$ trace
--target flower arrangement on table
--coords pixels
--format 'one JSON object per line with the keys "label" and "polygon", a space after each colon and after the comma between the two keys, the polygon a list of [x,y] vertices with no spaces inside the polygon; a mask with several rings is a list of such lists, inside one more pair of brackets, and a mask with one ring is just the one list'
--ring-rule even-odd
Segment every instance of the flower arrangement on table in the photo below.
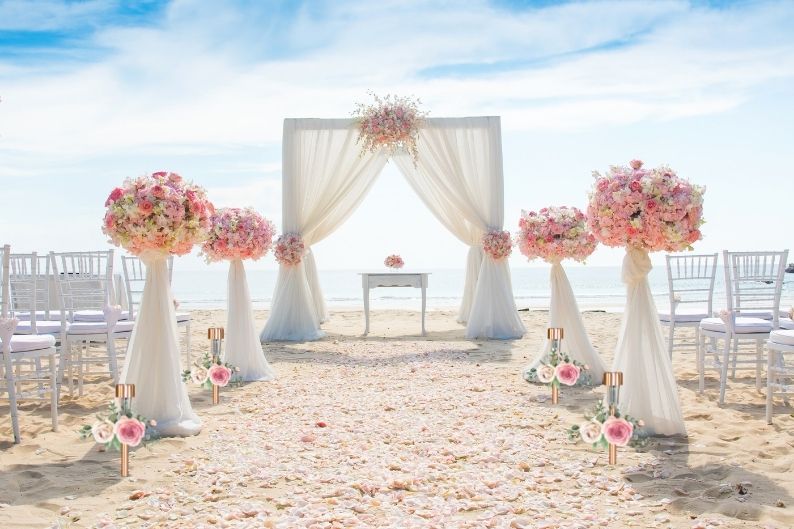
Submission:
{"label": "flower arrangement on table", "polygon": [[663,166],[652,169],[645,169],[641,160],[632,160],[628,166],[611,166],[606,176],[594,171],[595,183],[590,195],[587,217],[590,228],[597,239],[608,246],[616,247],[629,246],[649,251],[679,251],[692,248],[692,244],[702,238],[700,228],[704,222],[702,215],[704,187],[692,184],[679,176],[669,167]]}
{"label": "flower arrangement on table", "polygon": [[120,450],[122,442],[131,447],[136,447],[142,443],[146,443],[157,438],[157,432],[155,428],[157,424],[155,420],[148,420],[143,416],[135,415],[129,410],[121,410],[113,400],[109,406],[107,415],[97,415],[98,421],[91,425],[84,425],[79,432],[83,439],[93,438],[98,443],[104,445],[107,449]]}
{"label": "flower arrangement on table", "polygon": [[516,242],[522,254],[529,259],[540,258],[548,262],[553,263],[569,258],[581,262],[593,253],[598,243],[596,239],[587,227],[587,220],[585,215],[579,208],[562,206],[541,208],[538,212],[532,211],[523,211],[519,223],[519,232],[516,238]]}
{"label": "flower arrangement on table", "polygon": [[207,239],[202,246],[202,252],[208,262],[223,260],[250,259],[256,260],[264,256],[272,246],[272,240],[275,234],[275,226],[252,208],[220,208],[211,216],[212,228]]}
{"label": "flower arrangement on table", "polygon": [[398,269],[402,268],[404,266],[404,262],[400,255],[393,254],[386,257],[384,261],[384,265],[389,268]]}
{"label": "flower arrangement on table", "polygon": [[512,239],[510,233],[505,230],[491,230],[482,237],[482,245],[483,251],[493,259],[498,261],[507,257],[512,253]]}
{"label": "flower arrangement on table", "polygon": [[213,386],[224,387],[231,383],[240,384],[241,380],[234,375],[238,370],[235,366],[223,362],[218,358],[211,357],[206,351],[201,360],[194,363],[192,370],[185,370],[182,374],[182,378],[183,382],[192,382],[206,389],[212,389]]}
{"label": "flower arrangement on table", "polygon": [[570,440],[580,440],[590,445],[594,448],[607,448],[609,444],[621,447],[629,446],[636,447],[641,447],[647,444],[648,437],[642,433],[643,421],[629,416],[622,417],[618,409],[613,416],[600,400],[591,413],[585,413],[586,421],[578,425],[574,425],[566,431]]}
{"label": "flower arrangement on table", "polygon": [[418,156],[417,141],[420,126],[427,113],[419,109],[421,101],[417,98],[388,95],[382,97],[370,92],[375,100],[373,104],[368,104],[357,103],[354,115],[358,122],[359,134],[358,142],[362,143],[362,152],[375,152],[385,147],[392,155],[400,148],[405,149],[416,162]]}
{"label": "flower arrangement on table", "polygon": [[293,266],[299,264],[306,252],[306,247],[300,235],[293,233],[287,233],[281,235],[277,240],[274,249],[274,256],[279,264],[287,266]]}
{"label": "flower arrangement on table", "polygon": [[139,255],[148,250],[177,255],[188,254],[194,245],[205,240],[209,235],[214,208],[202,188],[184,180],[180,175],[170,172],[156,172],[150,175],[125,180],[123,186],[113,189],[105,203],[106,209],[102,230],[114,245],[123,247],[135,255]]}

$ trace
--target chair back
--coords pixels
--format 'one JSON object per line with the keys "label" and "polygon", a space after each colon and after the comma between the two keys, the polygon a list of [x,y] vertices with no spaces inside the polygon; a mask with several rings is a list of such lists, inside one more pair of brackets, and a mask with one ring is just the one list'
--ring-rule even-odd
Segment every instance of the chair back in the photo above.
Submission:
{"label": "chair back", "polygon": [[[141,301],[146,279],[146,268],[142,260],[136,256],[132,255],[123,255],[121,258],[127,300],[130,320],[134,319]],[[171,282],[173,274],[173,269],[174,257],[169,255],[168,262],[169,283]]]}
{"label": "chair back", "polygon": [[102,310],[111,300],[113,276],[113,250],[97,251],[50,253],[52,272],[56,279],[56,283],[62,311],[62,320],[74,321],[74,312],[81,310]]}
{"label": "chair back", "polygon": [[[21,318],[29,319],[32,334],[37,334],[36,322],[38,318],[37,310],[48,310],[48,304],[45,300],[42,305],[38,295],[40,283],[42,283],[38,269],[39,262],[38,255],[34,252],[25,254],[9,254],[9,310],[12,315],[21,314]],[[43,281],[46,283],[46,276]]]}
{"label": "chair back", "polygon": [[777,329],[779,318],[779,308],[788,250],[780,251],[746,252],[732,252],[725,250],[724,255],[727,307],[732,314],[739,316],[743,313],[769,313],[773,322],[773,327]]}
{"label": "chair back", "polygon": [[10,247],[9,245],[4,245],[0,250],[0,277],[2,281],[2,285],[0,288],[0,318],[4,318],[8,317],[9,311],[9,305],[8,301],[9,297],[9,269]]}
{"label": "chair back", "polygon": [[713,310],[713,294],[717,267],[718,253],[706,254],[666,255],[666,262],[671,312],[674,316],[678,304],[697,304],[701,306],[705,304],[707,308],[706,313],[710,315]]}

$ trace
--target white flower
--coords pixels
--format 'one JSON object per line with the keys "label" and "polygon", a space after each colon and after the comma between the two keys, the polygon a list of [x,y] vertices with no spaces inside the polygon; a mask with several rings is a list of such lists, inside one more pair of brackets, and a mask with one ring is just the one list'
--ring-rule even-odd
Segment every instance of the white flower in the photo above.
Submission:
{"label": "white flower", "polygon": [[111,441],[115,435],[114,430],[114,424],[107,420],[95,423],[91,428],[91,432],[96,442],[101,444],[105,444]]}
{"label": "white flower", "polygon": [[538,367],[536,371],[538,380],[543,383],[550,383],[554,379],[555,373],[555,369],[552,365],[543,364]]}
{"label": "white flower", "polygon": [[585,443],[592,444],[596,443],[600,440],[603,433],[603,429],[602,424],[594,420],[593,420],[580,424],[579,428],[580,436]]}

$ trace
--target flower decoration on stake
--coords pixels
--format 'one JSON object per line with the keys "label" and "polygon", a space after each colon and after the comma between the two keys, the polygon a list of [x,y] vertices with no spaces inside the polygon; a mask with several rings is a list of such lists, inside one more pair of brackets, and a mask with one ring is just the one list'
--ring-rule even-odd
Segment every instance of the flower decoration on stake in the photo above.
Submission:
{"label": "flower decoration on stake", "polygon": [[692,244],[702,238],[700,228],[704,222],[702,217],[705,188],[695,185],[680,177],[670,168],[666,166],[646,170],[642,161],[633,159],[628,166],[611,166],[606,176],[594,171],[595,183],[590,195],[587,217],[590,228],[597,239],[604,244],[614,247],[628,246],[648,251],[680,251],[692,248]]}
{"label": "flower decoration on stake", "polygon": [[375,102],[371,104],[358,103],[353,114],[358,123],[359,133],[358,142],[362,144],[362,152],[376,152],[384,147],[392,154],[404,148],[411,156],[416,164],[418,155],[417,142],[419,130],[423,120],[427,116],[427,112],[420,110],[420,100],[416,98],[388,95],[381,97],[369,91]]}
{"label": "flower decoration on stake", "polygon": [[557,262],[568,258],[582,262],[593,253],[597,245],[597,240],[589,230],[585,214],[579,208],[562,206],[542,208],[538,212],[532,211],[522,211],[522,215],[519,221],[519,232],[516,238],[518,247],[523,255],[530,259],[540,258],[551,263]]}
{"label": "flower decoration on stake", "polygon": [[505,230],[492,230],[483,236],[482,243],[483,251],[493,259],[498,261],[505,258],[509,257],[512,251],[512,240],[509,232]]}
{"label": "flower decoration on stake", "polygon": [[565,331],[561,328],[547,328],[547,336],[550,342],[549,358],[548,363],[542,361],[537,368],[532,368],[524,373],[525,380],[529,382],[539,382],[551,386],[552,404],[559,404],[559,391],[560,385],[573,386],[580,382],[586,383],[588,366],[571,359],[568,355],[561,353],[560,345]]}
{"label": "flower decoration on stake", "polygon": [[574,441],[581,440],[594,448],[605,449],[609,451],[610,464],[616,464],[616,447],[641,447],[647,444],[648,438],[642,431],[643,421],[629,416],[622,416],[616,408],[613,416],[601,400],[599,401],[591,412],[585,413],[585,421],[579,424],[571,426],[567,431],[569,439]]}
{"label": "flower decoration on stake", "polygon": [[251,208],[220,208],[211,216],[212,226],[208,239],[202,244],[202,252],[208,262],[223,260],[248,259],[256,260],[264,256],[272,246],[272,240],[275,234],[275,227],[270,221]]}
{"label": "flower decoration on stake", "polygon": [[389,268],[398,269],[402,268],[404,266],[404,262],[400,255],[393,254],[386,257],[384,261],[384,265]]}
{"label": "flower decoration on stake", "polygon": [[112,243],[138,255],[150,250],[162,253],[181,255],[189,253],[194,245],[205,240],[209,235],[214,208],[202,188],[184,180],[180,175],[170,172],[157,172],[150,175],[125,180],[124,184],[112,191],[105,203],[106,210],[102,229]]}
{"label": "flower decoration on stake", "polygon": [[287,233],[280,236],[276,242],[274,249],[274,255],[278,263],[285,266],[294,266],[300,263],[306,252],[305,245],[300,235],[295,233]]}
{"label": "flower decoration on stake", "polygon": [[240,379],[234,375],[237,373],[237,368],[229,363],[225,363],[218,357],[212,357],[209,353],[205,353],[201,360],[194,363],[191,370],[183,371],[182,378],[184,382],[191,382],[202,387],[213,391],[213,404],[219,404],[219,388],[228,386],[230,383],[239,384],[241,383]]}

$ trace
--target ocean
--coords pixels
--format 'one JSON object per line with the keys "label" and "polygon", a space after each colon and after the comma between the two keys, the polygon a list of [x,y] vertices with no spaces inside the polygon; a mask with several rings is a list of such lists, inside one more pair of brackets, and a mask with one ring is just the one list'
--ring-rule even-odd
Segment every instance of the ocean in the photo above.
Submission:
{"label": "ocean", "polygon": [[[600,310],[619,313],[625,304],[625,287],[621,281],[620,267],[585,266],[566,269],[567,273],[581,310]],[[184,309],[209,309],[226,308],[227,271],[216,269],[181,271],[177,267],[173,280],[174,295]],[[322,289],[329,309],[363,309],[363,296],[359,271],[351,270],[328,270],[319,272]],[[516,268],[511,270],[513,290],[517,306],[521,309],[548,309],[550,293],[548,268]],[[465,273],[462,269],[421,270],[430,273],[427,295],[428,310],[457,308],[461,300]],[[409,288],[378,288],[370,291],[370,309],[400,309],[421,310],[421,290]],[[248,270],[247,275],[254,309],[270,309],[277,275],[277,271]],[[649,275],[649,281],[658,309],[663,310],[669,306],[666,269],[656,266]],[[781,305],[784,309],[794,305],[794,274],[787,274]],[[725,307],[725,284],[720,270],[715,281],[714,310]]]}

